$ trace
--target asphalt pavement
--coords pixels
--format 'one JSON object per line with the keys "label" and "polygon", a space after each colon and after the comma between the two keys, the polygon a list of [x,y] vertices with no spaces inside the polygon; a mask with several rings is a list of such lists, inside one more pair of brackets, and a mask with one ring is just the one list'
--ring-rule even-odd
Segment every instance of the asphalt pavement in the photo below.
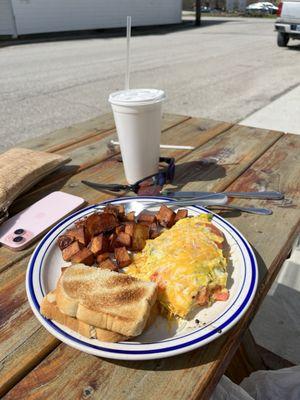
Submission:
{"label": "asphalt pavement", "polygon": [[[202,27],[196,27],[188,19],[183,25],[157,29],[140,30],[133,35],[131,51],[132,59],[131,87],[155,87],[164,89],[169,97],[164,107],[165,111],[234,122],[244,120],[296,88],[300,84],[299,65],[300,42],[292,42],[288,49],[277,47],[274,20],[259,18],[220,18],[204,17]],[[0,149],[31,137],[36,137],[109,111],[108,96],[110,92],[124,88],[125,42],[123,32],[113,31],[110,33],[96,32],[65,37],[36,39],[17,42],[4,47],[5,42],[0,43]]]}

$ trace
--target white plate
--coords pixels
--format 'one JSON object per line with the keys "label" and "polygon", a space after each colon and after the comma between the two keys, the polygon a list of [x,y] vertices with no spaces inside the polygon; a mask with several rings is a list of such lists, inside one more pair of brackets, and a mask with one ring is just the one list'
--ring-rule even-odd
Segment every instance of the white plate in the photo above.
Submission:
{"label": "white plate", "polygon": [[[172,356],[200,347],[214,340],[227,331],[240,319],[250,305],[256,290],[258,274],[256,259],[250,246],[238,230],[222,218],[214,214],[213,222],[224,234],[230,246],[230,257],[228,286],[230,293],[229,299],[225,302],[220,301],[195,313],[190,319],[179,324],[169,322],[160,316],[147,332],[139,337],[135,341],[114,343],[101,342],[95,339],[88,339],[61,325],[46,319],[40,313],[40,304],[42,299],[49,291],[54,289],[60,274],[61,267],[65,265],[60,252],[56,243],[57,238],[77,220],[99,209],[99,204],[88,207],[69,216],[59,223],[44,237],[35,250],[29,262],[26,278],[26,287],[28,299],[34,313],[43,326],[52,334],[63,342],[79,350],[98,356],[116,359],[129,360],[139,360],[154,359]],[[192,206],[188,207],[190,216],[210,212],[201,207]],[[172,199],[164,197],[141,197],[133,199],[140,201],[171,201]],[[133,198],[123,198],[100,203],[102,204],[111,203],[125,204]]]}

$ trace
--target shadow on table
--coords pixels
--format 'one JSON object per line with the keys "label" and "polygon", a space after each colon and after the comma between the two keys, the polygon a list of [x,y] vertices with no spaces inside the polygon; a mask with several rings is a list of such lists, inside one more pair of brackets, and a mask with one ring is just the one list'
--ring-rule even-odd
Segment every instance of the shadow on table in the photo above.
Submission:
{"label": "shadow on table", "polygon": [[209,181],[213,180],[220,179],[226,176],[226,171],[224,167],[218,164],[217,160],[212,157],[210,158],[201,159],[196,161],[186,162],[180,164],[176,164],[176,171],[174,181],[171,183],[176,191],[180,190],[186,185],[193,182]]}
{"label": "shadow on table", "polygon": [[258,267],[258,284],[260,284],[264,278],[268,271],[268,270],[264,261],[260,254],[256,249],[254,246],[251,246],[256,258]]}
{"label": "shadow on table", "polygon": [[218,354],[221,347],[224,343],[226,339],[227,333],[225,335],[217,339],[214,347],[207,345],[195,350],[191,351],[187,353],[172,357],[164,358],[155,360],[139,361],[126,361],[107,359],[106,361],[113,364],[126,368],[136,370],[161,371],[173,371],[185,369],[189,369],[197,367],[203,365],[208,364],[218,359]]}

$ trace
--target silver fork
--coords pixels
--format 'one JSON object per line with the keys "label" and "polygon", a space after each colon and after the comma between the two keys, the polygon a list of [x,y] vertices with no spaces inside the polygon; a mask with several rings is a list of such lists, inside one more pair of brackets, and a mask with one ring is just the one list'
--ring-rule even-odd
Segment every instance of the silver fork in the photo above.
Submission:
{"label": "silver fork", "polygon": [[226,195],[219,194],[218,196],[216,195],[210,199],[209,198],[201,199],[197,199],[174,201],[163,201],[159,202],[141,201],[133,200],[125,203],[126,211],[127,213],[133,211],[134,211],[136,216],[137,216],[142,212],[147,209],[163,205],[170,206],[184,206],[189,206],[198,205],[209,208],[228,209],[255,214],[262,215],[270,215],[273,213],[272,210],[266,208],[250,207],[231,205],[226,204],[228,199]]}

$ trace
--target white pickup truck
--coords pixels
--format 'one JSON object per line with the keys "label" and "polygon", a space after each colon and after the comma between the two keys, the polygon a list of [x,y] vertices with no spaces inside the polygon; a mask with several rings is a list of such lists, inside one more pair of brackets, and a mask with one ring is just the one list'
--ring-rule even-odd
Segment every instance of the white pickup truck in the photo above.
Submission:
{"label": "white pickup truck", "polygon": [[277,31],[277,42],[278,46],[283,47],[287,46],[288,42],[290,38],[300,40],[300,0],[294,0],[290,1],[284,1],[279,4],[277,13],[278,17],[275,24],[275,28]]}

